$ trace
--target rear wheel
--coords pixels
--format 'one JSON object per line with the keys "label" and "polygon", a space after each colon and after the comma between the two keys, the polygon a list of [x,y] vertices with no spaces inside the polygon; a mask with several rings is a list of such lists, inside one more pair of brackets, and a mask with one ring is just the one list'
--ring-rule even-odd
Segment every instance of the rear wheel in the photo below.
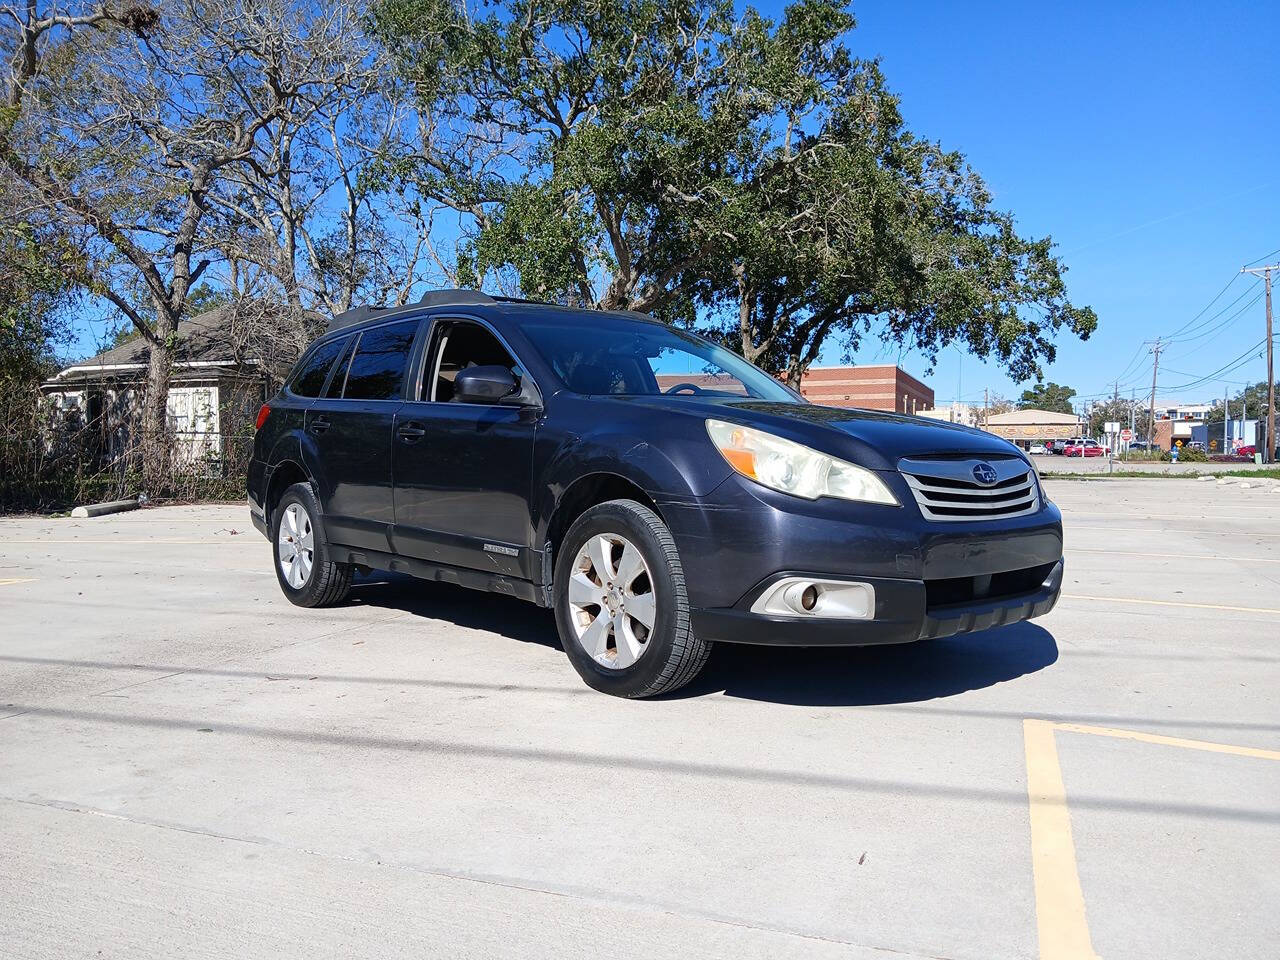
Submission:
{"label": "rear wheel", "polygon": [[273,552],[275,571],[282,590],[289,600],[298,606],[313,607],[333,605],[343,600],[349,591],[353,572],[351,564],[332,562],[330,548],[324,537],[318,502],[309,483],[297,483],[286,490],[273,513]]}
{"label": "rear wheel", "polygon": [[691,628],[683,571],[670,531],[655,512],[632,500],[614,500],[588,509],[569,529],[559,550],[554,579],[555,613],[562,644],[573,666],[590,686],[605,693],[634,698],[651,696],[677,689],[695,677],[706,662],[711,645],[696,638]]}

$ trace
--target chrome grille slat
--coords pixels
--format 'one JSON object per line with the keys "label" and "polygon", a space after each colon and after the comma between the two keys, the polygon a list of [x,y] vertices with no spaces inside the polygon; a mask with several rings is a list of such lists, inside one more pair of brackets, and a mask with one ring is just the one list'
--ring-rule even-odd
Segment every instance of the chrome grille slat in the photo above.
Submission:
{"label": "chrome grille slat", "polygon": [[992,461],[1000,479],[989,487],[964,478],[976,465],[987,461],[975,459],[964,461],[939,461],[905,460],[900,463],[900,469],[924,518],[942,522],[958,522],[1019,517],[1033,512],[1039,507],[1039,494],[1033,471],[1018,461]]}

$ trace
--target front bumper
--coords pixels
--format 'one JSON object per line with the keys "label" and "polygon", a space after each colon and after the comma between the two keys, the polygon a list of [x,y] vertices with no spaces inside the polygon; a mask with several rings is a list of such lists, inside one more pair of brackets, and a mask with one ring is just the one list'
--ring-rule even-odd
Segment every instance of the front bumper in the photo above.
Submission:
{"label": "front bumper", "polygon": [[1065,562],[1058,560],[1038,587],[1024,592],[957,603],[929,603],[929,589],[924,581],[862,578],[876,589],[875,617],[865,620],[761,615],[750,610],[751,604],[777,577],[749,592],[743,601],[731,608],[697,608],[690,612],[695,633],[703,640],[760,645],[799,646],[852,646],[906,643],[924,639],[938,639],[1012,624],[1045,615],[1055,606],[1061,590]]}
{"label": "front bumper", "polygon": [[[810,646],[900,643],[979,630],[1041,616],[1053,608],[1061,588],[1063,539],[1060,511],[1046,500],[1033,514],[961,523],[925,520],[900,475],[882,473],[902,504],[895,507],[835,500],[806,501],[771,491],[735,475],[703,498],[658,499],[659,509],[672,531],[685,571],[694,629],[704,638],[713,641]],[[788,575],[870,583],[876,591],[875,617],[865,620],[774,616],[751,613],[752,602],[771,584]]]}

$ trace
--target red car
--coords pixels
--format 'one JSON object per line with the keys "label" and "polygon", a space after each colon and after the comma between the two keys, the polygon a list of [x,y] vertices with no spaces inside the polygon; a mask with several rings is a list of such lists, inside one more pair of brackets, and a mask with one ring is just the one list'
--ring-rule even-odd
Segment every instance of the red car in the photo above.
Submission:
{"label": "red car", "polygon": [[1234,451],[1236,455],[1250,458],[1254,457],[1256,450],[1256,445],[1241,445]]}
{"label": "red car", "polygon": [[1108,448],[1100,445],[1095,440],[1086,440],[1082,442],[1074,442],[1067,445],[1062,452],[1068,457],[1078,456],[1089,457],[1105,456],[1108,452]]}

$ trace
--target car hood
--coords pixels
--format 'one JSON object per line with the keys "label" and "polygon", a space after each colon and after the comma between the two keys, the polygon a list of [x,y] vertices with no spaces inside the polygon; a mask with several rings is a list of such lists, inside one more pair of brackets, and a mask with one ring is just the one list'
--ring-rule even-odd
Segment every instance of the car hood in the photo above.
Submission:
{"label": "car hood", "polygon": [[871,409],[826,407],[807,403],[784,403],[734,398],[674,397],[626,397],[627,401],[667,411],[705,418],[716,418],[757,427],[873,469],[896,470],[900,457],[949,457],[968,456],[994,458],[1023,457],[1014,445],[990,433],[961,425]]}

